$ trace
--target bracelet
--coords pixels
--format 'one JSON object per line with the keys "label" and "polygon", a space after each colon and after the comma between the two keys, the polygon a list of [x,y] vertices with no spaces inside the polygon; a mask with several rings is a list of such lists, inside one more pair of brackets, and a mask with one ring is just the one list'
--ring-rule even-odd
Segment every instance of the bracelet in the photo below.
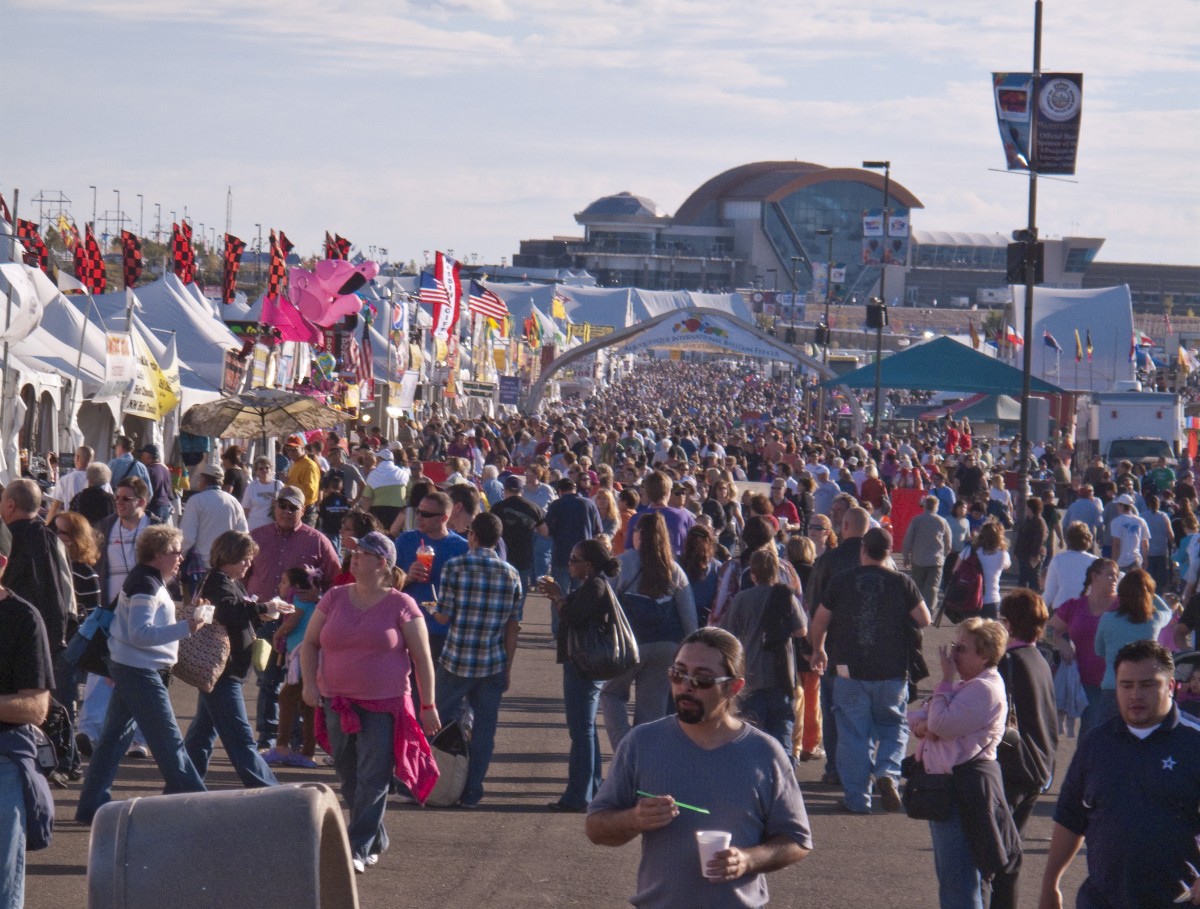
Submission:
{"label": "bracelet", "polygon": [[422,704],[421,707],[422,710],[428,710],[435,709],[436,705],[432,704]]}

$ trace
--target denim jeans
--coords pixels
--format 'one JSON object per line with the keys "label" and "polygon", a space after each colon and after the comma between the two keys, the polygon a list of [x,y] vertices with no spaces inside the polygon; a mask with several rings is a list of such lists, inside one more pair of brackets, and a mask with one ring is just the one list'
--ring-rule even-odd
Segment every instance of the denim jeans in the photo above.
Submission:
{"label": "denim jeans", "polygon": [[819,697],[821,713],[823,718],[822,739],[826,753],[824,773],[829,774],[837,774],[837,759],[838,737],[837,721],[834,709],[834,702],[833,693],[836,676],[827,671],[821,676]]}
{"label": "denim jeans", "polygon": [[[265,671],[257,672],[256,720],[255,725],[258,748],[268,748],[274,745],[279,733],[278,724],[278,696],[286,674],[285,667],[279,665],[279,661],[272,660]],[[282,621],[277,620],[265,623],[258,629],[258,637],[270,640]]]}
{"label": "denim jeans", "polygon": [[601,682],[585,679],[569,661],[563,664],[564,705],[570,741],[567,788],[561,798],[563,804],[576,808],[586,807],[598,791],[602,778],[602,763],[596,718]]}
{"label": "denim jeans", "polygon": [[794,705],[791,693],[781,688],[765,688],[752,691],[743,695],[740,707],[741,714],[744,719],[779,742],[792,761],[792,733],[794,725]]}
{"label": "denim jeans", "polygon": [[629,722],[628,705],[631,689],[636,685],[636,695],[633,725],[639,725],[659,719],[667,715],[670,704],[671,688],[667,672],[679,647],[676,642],[650,642],[639,646],[639,663],[621,675],[603,684],[600,696],[600,708],[611,748],[614,752],[631,727]]}
{"label": "denim jeans", "polygon": [[533,564],[532,571],[535,578],[549,574],[552,551],[552,544],[550,539],[535,533],[533,540]]}
{"label": "denim jeans", "polygon": [[164,780],[164,794],[207,791],[204,783],[188,756],[174,716],[166,687],[157,670],[132,667],[109,660],[109,667],[114,686],[103,730],[90,761],[76,811],[76,820],[89,825],[98,809],[111,800],[111,786],[116,777],[120,761],[132,743],[134,720],[139,725]]}
{"label": "denim jeans", "polygon": [[[105,676],[89,673],[84,689],[84,697],[79,721],[76,728],[78,732],[82,732],[94,743],[99,739],[102,733],[113,688],[113,682]],[[144,747],[147,742],[135,722],[133,742]]]}
{"label": "denim jeans", "polygon": [[219,735],[232,765],[245,788],[256,788],[277,785],[278,781],[255,747],[255,737],[249,723],[244,703],[242,679],[228,676],[219,678],[211,693],[199,692],[195,716],[185,737],[185,745],[189,758],[202,778],[206,775],[216,737]]}
{"label": "denim jeans", "polygon": [[528,569],[518,569],[518,573],[522,591],[521,602],[518,608],[516,618],[518,622],[523,621],[523,612],[526,600],[531,592],[535,591],[537,575],[532,567]]}
{"label": "denim jeans", "polygon": [[353,858],[365,861],[370,855],[385,852],[389,844],[384,819],[390,784],[395,771],[394,738],[394,719],[390,713],[373,712],[354,706],[362,724],[359,732],[349,735],[343,732],[339,715],[329,707],[324,707],[327,730],[333,750],[334,766],[341,785],[340,790],[344,801],[349,809],[350,822],[347,831]]}
{"label": "denim jeans", "polygon": [[5,757],[0,757],[0,909],[20,909],[24,904],[24,893],[26,850],[26,813],[21,773],[17,765]]}
{"label": "denim jeans", "polygon": [[505,671],[484,677],[469,678],[457,675],[440,666],[436,670],[436,689],[439,715],[444,723],[449,723],[459,718],[465,706],[469,705],[475,716],[469,746],[469,766],[467,780],[461,799],[462,804],[472,806],[480,802],[484,794],[483,782],[490,764],[493,752],[499,709],[505,686]]}
{"label": "denim jeans", "polygon": [[904,755],[908,734],[906,713],[907,685],[904,678],[873,681],[849,679],[838,676],[834,678],[833,701],[838,730],[837,767],[847,807],[854,811],[867,812],[871,807],[870,779],[872,772],[877,780],[886,776],[898,781],[901,761]]}
{"label": "denim jeans", "polygon": [[956,807],[953,816],[947,821],[930,821],[931,838],[938,884],[940,909],[982,909],[981,876],[975,865]]}

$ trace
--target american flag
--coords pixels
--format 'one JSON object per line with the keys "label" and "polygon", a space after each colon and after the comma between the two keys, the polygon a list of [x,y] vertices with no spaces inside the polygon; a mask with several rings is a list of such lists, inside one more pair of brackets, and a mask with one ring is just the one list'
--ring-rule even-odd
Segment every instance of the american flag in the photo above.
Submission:
{"label": "american flag", "polygon": [[447,297],[444,289],[440,286],[432,273],[422,272],[420,276],[419,293],[419,300],[421,304],[435,307],[447,304]]}
{"label": "american flag", "polygon": [[468,309],[470,313],[480,315],[501,322],[509,313],[506,304],[494,292],[472,279],[470,287],[468,303]]}

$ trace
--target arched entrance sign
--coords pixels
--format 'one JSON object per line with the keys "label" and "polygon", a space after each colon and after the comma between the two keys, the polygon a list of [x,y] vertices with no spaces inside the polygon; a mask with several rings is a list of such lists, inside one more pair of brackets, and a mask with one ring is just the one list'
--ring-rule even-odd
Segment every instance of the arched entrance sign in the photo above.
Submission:
{"label": "arched entrance sign", "polygon": [[[790,364],[812,371],[824,380],[836,376],[835,372],[820,361],[781,341],[753,325],[723,310],[704,307],[689,307],[671,310],[578,346],[559,356],[547,366],[531,389],[527,407],[531,413],[540,409],[547,385],[557,373],[605,349],[619,348],[621,353],[632,353],[652,348],[666,347],[721,352]],[[854,427],[861,428],[861,417],[856,414]],[[847,397],[853,397],[847,388]]]}

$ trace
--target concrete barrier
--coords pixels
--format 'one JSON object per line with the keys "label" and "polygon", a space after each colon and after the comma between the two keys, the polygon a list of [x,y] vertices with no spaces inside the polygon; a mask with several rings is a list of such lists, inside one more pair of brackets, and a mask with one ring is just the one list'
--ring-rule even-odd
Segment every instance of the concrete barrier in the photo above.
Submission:
{"label": "concrete barrier", "polygon": [[358,909],[359,905],[347,835],[338,800],[330,788],[320,784],[292,784],[269,788],[169,795],[107,803],[96,815],[91,828],[88,869],[88,909],[136,909],[166,905],[174,909],[227,909],[231,907],[275,906],[300,909]]}

